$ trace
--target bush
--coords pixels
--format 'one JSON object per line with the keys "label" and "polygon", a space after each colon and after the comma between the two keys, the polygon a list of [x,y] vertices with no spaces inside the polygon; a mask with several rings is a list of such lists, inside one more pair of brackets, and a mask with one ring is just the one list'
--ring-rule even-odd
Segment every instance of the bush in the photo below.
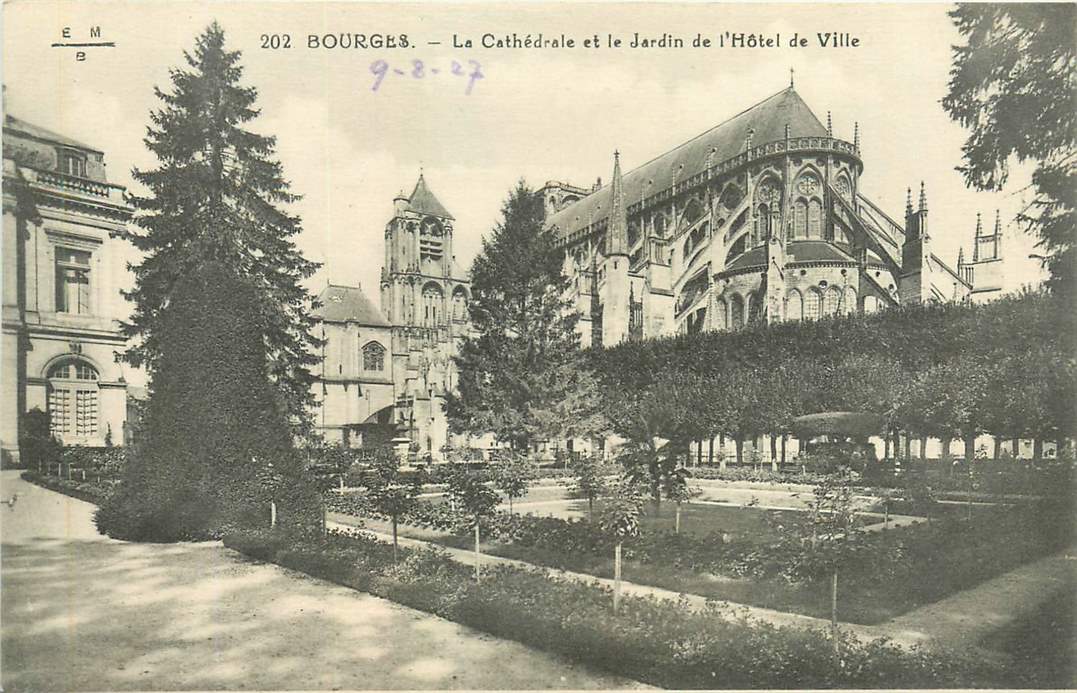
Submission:
{"label": "bush", "polygon": [[620,613],[612,614],[610,591],[599,586],[552,577],[544,572],[499,566],[489,571],[483,584],[472,581],[469,569],[438,551],[403,549],[404,560],[393,566],[391,546],[368,538],[333,534],[326,537],[264,532],[245,532],[225,536],[225,545],[250,555],[381,596],[499,636],[563,655],[659,686],[680,688],[989,687],[1007,681],[1005,668],[976,651],[960,652],[898,647],[883,639],[863,643],[841,632],[833,639],[824,632],[778,627],[745,619],[733,619],[716,604],[698,612],[682,602],[663,601],[648,597],[625,597]]}

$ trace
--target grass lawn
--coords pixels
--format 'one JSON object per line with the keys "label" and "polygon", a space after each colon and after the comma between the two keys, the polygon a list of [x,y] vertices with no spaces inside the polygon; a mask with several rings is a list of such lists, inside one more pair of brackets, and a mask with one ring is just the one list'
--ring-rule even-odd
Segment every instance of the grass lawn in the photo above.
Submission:
{"label": "grass lawn", "polygon": [[984,647],[1006,653],[1014,658],[1016,669],[1021,679],[1010,684],[1023,687],[1070,689],[1077,688],[1077,595],[1069,591],[1045,603],[1037,612],[1005,629],[990,636],[981,643]]}

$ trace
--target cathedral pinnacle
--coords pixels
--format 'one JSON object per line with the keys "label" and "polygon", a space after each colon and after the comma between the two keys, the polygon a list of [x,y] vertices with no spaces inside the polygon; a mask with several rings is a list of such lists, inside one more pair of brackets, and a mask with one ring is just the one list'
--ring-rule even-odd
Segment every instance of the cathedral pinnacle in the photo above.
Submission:
{"label": "cathedral pinnacle", "polygon": [[745,147],[746,151],[750,151],[752,147],[752,142],[754,134],[754,128],[749,128],[746,137],[745,143]]}
{"label": "cathedral pinnacle", "polygon": [[982,217],[981,213],[977,212],[976,219],[976,226],[975,237],[978,238],[982,235]]}
{"label": "cathedral pinnacle", "polygon": [[1001,221],[1000,210],[996,208],[996,217],[994,231],[994,236],[1001,236]]}
{"label": "cathedral pinnacle", "polygon": [[615,151],[613,176],[611,184],[610,201],[611,206],[609,214],[607,256],[627,254],[627,212],[624,200],[623,183],[619,157],[619,151]]}
{"label": "cathedral pinnacle", "polygon": [[794,88],[794,68],[790,67],[789,71],[790,75],[789,87],[790,89]]}
{"label": "cathedral pinnacle", "polygon": [[918,211],[923,212],[927,212],[927,205],[926,196],[925,185],[924,181],[921,181],[919,200]]}
{"label": "cathedral pinnacle", "polygon": [[827,110],[827,120],[826,129],[828,138],[833,136],[833,131],[832,118],[831,111]]}
{"label": "cathedral pinnacle", "polygon": [[854,121],[854,142],[853,142],[855,150],[859,152],[860,148],[860,135],[858,122]]}
{"label": "cathedral pinnacle", "polygon": [[906,213],[906,218],[912,217],[913,213],[913,208],[911,187],[908,187],[907,190]]}

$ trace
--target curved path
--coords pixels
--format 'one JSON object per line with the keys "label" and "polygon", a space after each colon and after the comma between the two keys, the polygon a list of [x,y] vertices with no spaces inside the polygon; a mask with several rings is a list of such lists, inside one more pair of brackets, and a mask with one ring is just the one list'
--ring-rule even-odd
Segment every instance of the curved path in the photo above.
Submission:
{"label": "curved path", "polygon": [[119,542],[98,535],[92,523],[93,506],[21,481],[16,470],[0,472],[0,501],[18,495],[13,505],[0,504],[0,536],[2,540],[2,686],[4,690],[303,689],[441,689],[637,688],[640,683],[612,676],[393,603],[274,566],[250,561],[216,542],[160,545]]}

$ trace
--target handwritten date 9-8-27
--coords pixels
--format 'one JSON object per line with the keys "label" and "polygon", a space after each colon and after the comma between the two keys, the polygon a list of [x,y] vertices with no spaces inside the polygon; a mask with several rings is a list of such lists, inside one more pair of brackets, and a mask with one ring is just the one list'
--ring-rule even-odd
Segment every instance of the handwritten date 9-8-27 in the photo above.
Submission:
{"label": "handwritten date 9-8-27", "polygon": [[[374,80],[370,90],[378,91],[384,80],[390,73],[415,79],[424,79],[441,74],[445,72],[437,67],[427,66],[420,60],[411,60],[408,69],[392,66],[385,60],[380,59],[373,62],[370,66],[370,71],[374,76]],[[467,60],[468,68],[458,61],[453,60],[447,74],[467,79],[465,94],[470,95],[476,82],[484,77],[481,66],[477,61]]]}

